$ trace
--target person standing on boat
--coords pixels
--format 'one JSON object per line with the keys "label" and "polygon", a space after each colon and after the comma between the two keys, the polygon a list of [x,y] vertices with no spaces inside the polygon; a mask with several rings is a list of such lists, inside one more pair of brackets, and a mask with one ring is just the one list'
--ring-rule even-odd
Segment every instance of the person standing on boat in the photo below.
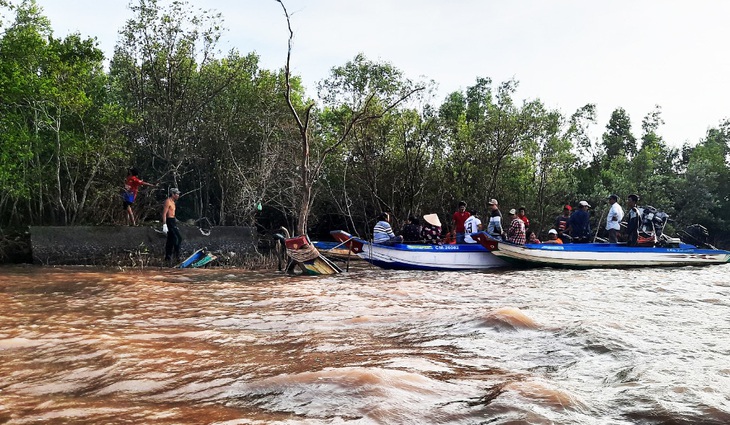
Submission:
{"label": "person standing on boat", "polygon": [[479,232],[483,230],[483,226],[481,221],[478,217],[478,213],[475,209],[470,212],[470,217],[466,219],[465,226],[465,235],[464,242],[470,244],[478,242],[472,238],[471,235],[473,233]]}
{"label": "person standing on boat", "polygon": [[510,227],[508,228],[507,232],[506,241],[519,245],[524,245],[526,240],[524,221],[520,219],[515,209],[510,209],[509,214],[511,221]]}
{"label": "person standing on boat", "polygon": [[455,211],[452,218],[453,220],[454,229],[457,244],[461,244],[465,243],[465,224],[466,220],[470,217],[470,213],[466,210],[467,204],[463,201],[458,202],[458,208],[456,212]]}
{"label": "person standing on boat", "polygon": [[637,244],[641,219],[637,204],[639,199],[638,195],[634,194],[630,194],[627,198],[627,211],[626,215],[627,227],[627,245],[632,246],[636,246]]}
{"label": "person standing on boat", "polygon": [[182,238],[176,220],[176,202],[180,197],[181,193],[179,189],[175,188],[171,188],[169,197],[165,201],[162,216],[162,230],[167,236],[165,251],[165,261],[172,263],[174,255],[174,260],[177,261],[179,257]]}
{"label": "person standing on boat", "polygon": [[523,206],[518,209],[518,216],[524,223],[526,231],[530,227],[530,223],[529,219],[526,215],[526,208]]}
{"label": "person standing on boat", "polygon": [[403,242],[403,237],[395,235],[389,223],[390,215],[384,212],[377,217],[377,222],[374,227],[373,232],[373,242],[376,244],[391,244]]}
{"label": "person standing on boat", "polygon": [[405,242],[416,242],[421,240],[421,227],[420,222],[418,218],[414,216],[410,216],[407,221],[403,228],[401,233]]}
{"label": "person standing on boat", "polygon": [[591,206],[587,201],[583,200],[579,202],[579,209],[574,212],[571,215],[568,221],[568,227],[570,230],[570,234],[574,243],[586,243],[590,241],[591,234],[590,221],[588,210]]}
{"label": "person standing on boat", "polygon": [[608,198],[608,200],[610,207],[609,211],[607,215],[606,229],[608,233],[610,243],[618,243],[618,235],[620,231],[620,224],[623,218],[624,214],[623,210],[618,203],[618,196],[612,193]]}
{"label": "person standing on boat", "polygon": [[572,209],[570,205],[566,204],[563,209],[562,215],[557,217],[554,224],[556,232],[558,238],[562,240],[567,240],[568,236],[566,232],[568,225],[568,221],[570,217]]}
{"label": "person standing on boat", "polygon": [[487,227],[487,231],[488,235],[494,239],[498,240],[502,240],[503,229],[501,223],[502,215],[499,209],[498,202],[496,199],[492,199],[489,201],[490,211],[491,209],[489,220]]}
{"label": "person standing on boat", "polygon": [[422,239],[427,243],[437,245],[442,245],[441,232],[442,229],[440,220],[437,214],[428,214],[423,216],[424,220],[424,223],[422,227]]}

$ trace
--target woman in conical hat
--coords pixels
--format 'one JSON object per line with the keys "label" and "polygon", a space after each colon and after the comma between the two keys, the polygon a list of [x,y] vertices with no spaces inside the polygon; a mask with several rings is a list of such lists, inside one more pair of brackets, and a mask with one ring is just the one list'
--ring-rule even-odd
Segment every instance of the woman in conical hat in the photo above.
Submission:
{"label": "woman in conical hat", "polygon": [[441,245],[442,244],[441,235],[441,223],[438,215],[434,213],[435,214],[428,214],[423,216],[425,222],[422,228],[422,237],[426,243]]}
{"label": "woman in conical hat", "polygon": [[428,214],[423,217],[426,222],[431,225],[437,227],[441,227],[442,225],[439,218],[437,214],[433,213],[434,214]]}

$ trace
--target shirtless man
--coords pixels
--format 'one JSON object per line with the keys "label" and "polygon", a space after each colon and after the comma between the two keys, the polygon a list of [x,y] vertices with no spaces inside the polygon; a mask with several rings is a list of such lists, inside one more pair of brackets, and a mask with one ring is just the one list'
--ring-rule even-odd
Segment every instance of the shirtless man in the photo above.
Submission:
{"label": "shirtless man", "polygon": [[170,191],[170,195],[165,201],[162,216],[163,231],[167,236],[165,251],[165,260],[172,263],[173,255],[176,262],[180,253],[180,247],[182,240],[180,232],[177,226],[175,215],[176,207],[176,202],[179,198],[181,193],[177,188],[172,188]]}

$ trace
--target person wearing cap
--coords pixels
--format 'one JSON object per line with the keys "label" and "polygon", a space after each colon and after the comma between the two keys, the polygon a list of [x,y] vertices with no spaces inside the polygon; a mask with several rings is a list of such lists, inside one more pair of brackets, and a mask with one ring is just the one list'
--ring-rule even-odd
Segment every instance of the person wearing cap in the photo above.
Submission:
{"label": "person wearing cap", "polygon": [[618,203],[618,196],[612,193],[608,198],[610,208],[607,215],[606,229],[608,233],[610,243],[618,243],[618,235],[620,231],[620,224],[623,218],[624,214],[623,210]]}
{"label": "person wearing cap", "polygon": [[420,220],[414,216],[410,216],[407,220],[406,224],[404,225],[401,233],[405,242],[417,242],[421,240],[421,229]]}
{"label": "person wearing cap", "polygon": [[564,239],[568,239],[568,235],[565,233],[567,229],[568,225],[568,221],[570,217],[573,208],[569,205],[567,203],[564,207],[561,215],[557,217],[554,224],[556,231],[557,238],[562,240]]}
{"label": "person wearing cap", "polygon": [[378,215],[376,223],[373,230],[373,243],[378,244],[391,244],[403,242],[403,237],[395,235],[389,222],[390,218],[389,214],[386,211]]}
{"label": "person wearing cap", "polygon": [[438,215],[434,213],[435,214],[428,214],[423,216],[424,222],[422,227],[421,236],[423,240],[427,243],[437,245],[442,245],[441,232],[441,223]]}
{"label": "person wearing cap", "polygon": [[181,193],[179,189],[175,188],[171,188],[169,197],[165,201],[162,216],[162,230],[167,236],[165,251],[165,261],[169,262],[173,262],[173,255],[176,262],[179,258],[182,239],[176,220],[176,202],[180,197]]}
{"label": "person wearing cap", "polygon": [[476,210],[472,210],[469,217],[465,223],[465,234],[464,243],[477,243],[477,241],[472,238],[471,234],[479,232],[483,230],[483,226],[481,221],[478,217],[478,213]]}
{"label": "person wearing cap", "polygon": [[550,229],[548,232],[548,239],[543,241],[542,243],[545,244],[563,244],[563,241],[558,237],[558,233],[556,229]]}
{"label": "person wearing cap", "polygon": [[488,235],[494,239],[498,240],[502,240],[503,229],[501,223],[502,215],[499,209],[498,202],[496,199],[492,199],[489,201],[490,215],[489,220],[487,226],[487,231]]}
{"label": "person wearing cap", "polygon": [[509,242],[519,245],[524,245],[526,240],[525,228],[523,220],[519,218],[515,209],[511,209],[509,212],[511,222],[510,226],[507,231],[506,240]]}
{"label": "person wearing cap", "polygon": [[590,218],[588,210],[591,206],[587,201],[583,200],[579,202],[579,207],[570,217],[568,221],[568,228],[570,231],[570,235],[575,243],[586,243],[590,241],[591,232],[590,223]]}
{"label": "person wearing cap", "polygon": [[630,194],[627,198],[627,212],[625,216],[627,220],[627,245],[632,246],[636,246],[638,241],[639,231],[641,219],[637,204],[639,200],[638,194]]}
{"label": "person wearing cap", "polygon": [[457,245],[458,244],[463,244],[465,240],[465,221],[469,218],[470,214],[466,209],[467,205],[463,200],[458,203],[458,208],[456,212],[454,212],[453,217],[452,216]]}

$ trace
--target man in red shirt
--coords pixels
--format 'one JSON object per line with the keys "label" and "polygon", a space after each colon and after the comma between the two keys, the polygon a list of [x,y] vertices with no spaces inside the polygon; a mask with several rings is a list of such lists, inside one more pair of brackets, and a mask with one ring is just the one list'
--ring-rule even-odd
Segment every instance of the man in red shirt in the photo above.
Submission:
{"label": "man in red shirt", "polygon": [[140,186],[155,186],[155,185],[145,182],[138,177],[138,170],[134,167],[129,168],[125,182],[124,190],[122,194],[123,202],[123,208],[126,212],[128,226],[131,222],[132,227],[136,225],[135,217],[131,207],[135,200]]}
{"label": "man in red shirt", "polygon": [[458,209],[453,215],[453,222],[456,235],[456,244],[465,244],[465,221],[470,217],[470,213],[466,211],[467,202],[460,201],[458,205]]}

